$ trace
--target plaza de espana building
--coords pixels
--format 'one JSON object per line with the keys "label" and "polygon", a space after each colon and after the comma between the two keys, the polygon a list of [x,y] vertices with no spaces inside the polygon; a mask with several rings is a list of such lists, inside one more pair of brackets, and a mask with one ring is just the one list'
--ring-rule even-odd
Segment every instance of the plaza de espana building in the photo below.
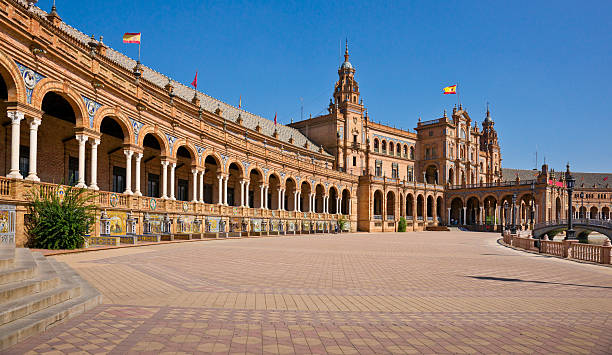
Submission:
{"label": "plaza de espana building", "polygon": [[[29,195],[33,188],[65,193],[68,185],[89,189],[95,196],[97,220],[91,231],[90,244],[108,244],[166,239],[334,232],[339,225],[346,231],[396,232],[401,217],[406,218],[408,231],[435,230],[454,224],[477,230],[499,231],[508,221],[514,200],[519,228],[529,228],[534,222],[561,219],[567,212],[567,195],[562,174],[551,172],[545,164],[540,171],[502,169],[502,156],[492,114],[474,118],[460,105],[434,119],[416,122],[416,129],[400,129],[373,122],[363,104],[354,66],[350,63],[348,46],[325,114],[283,126],[192,89],[104,45],[102,37],[87,36],[62,21],[55,8],[48,13],[24,1],[0,0],[0,176],[0,233],[6,239],[12,232],[18,247],[27,241],[24,225]],[[583,213],[590,218],[608,218],[612,190],[594,174],[583,174],[587,184],[578,179],[574,205],[576,215]]]}

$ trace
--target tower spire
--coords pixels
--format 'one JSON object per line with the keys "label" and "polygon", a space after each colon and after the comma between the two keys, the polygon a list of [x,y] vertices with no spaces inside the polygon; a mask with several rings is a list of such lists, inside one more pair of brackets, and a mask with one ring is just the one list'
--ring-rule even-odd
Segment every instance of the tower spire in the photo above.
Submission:
{"label": "tower spire", "polygon": [[345,62],[348,62],[349,55],[348,46],[348,38],[346,38],[345,41],[345,52],[344,56],[345,58]]}

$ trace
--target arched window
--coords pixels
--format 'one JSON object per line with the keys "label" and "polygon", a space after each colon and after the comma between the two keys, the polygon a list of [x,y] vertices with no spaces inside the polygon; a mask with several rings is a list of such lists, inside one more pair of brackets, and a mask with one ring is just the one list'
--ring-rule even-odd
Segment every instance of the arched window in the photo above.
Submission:
{"label": "arched window", "polygon": [[389,153],[390,155],[394,155],[394,146],[393,142],[389,142]]}
{"label": "arched window", "polygon": [[403,148],[403,154],[404,158],[407,158],[408,154],[407,153],[407,145],[404,145]]}
{"label": "arched window", "polygon": [[374,150],[375,152],[379,152],[379,143],[378,139],[375,138],[374,141]]}
{"label": "arched window", "polygon": [[382,153],[386,153],[387,147],[386,141],[384,139],[382,142]]}
{"label": "arched window", "polygon": [[413,160],[414,160],[414,148],[412,145],[410,148],[410,159]]}

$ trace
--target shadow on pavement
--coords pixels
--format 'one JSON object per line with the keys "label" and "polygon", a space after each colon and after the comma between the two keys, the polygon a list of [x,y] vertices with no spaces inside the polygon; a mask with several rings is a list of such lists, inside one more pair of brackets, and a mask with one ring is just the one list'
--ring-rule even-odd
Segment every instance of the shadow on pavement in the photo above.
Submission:
{"label": "shadow on pavement", "polygon": [[612,287],[608,286],[584,285],[579,284],[563,283],[544,281],[525,280],[513,278],[496,277],[486,276],[466,276],[468,277],[481,280],[501,281],[508,282],[523,282],[527,283],[546,284],[562,285],[593,288],[612,289]]}

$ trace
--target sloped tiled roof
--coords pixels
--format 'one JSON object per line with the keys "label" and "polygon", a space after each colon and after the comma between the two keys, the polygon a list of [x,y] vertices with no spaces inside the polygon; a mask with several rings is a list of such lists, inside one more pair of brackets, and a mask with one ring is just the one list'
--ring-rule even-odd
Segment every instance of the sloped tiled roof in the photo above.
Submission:
{"label": "sloped tiled roof", "polygon": [[[576,187],[595,188],[612,188],[612,173],[597,173],[575,172],[571,171],[571,175],[576,179]],[[502,168],[503,180],[506,181],[515,181],[517,172],[521,181],[535,179],[535,174],[540,172],[536,170],[514,169]],[[554,171],[556,179],[563,178],[566,170]],[[607,177],[609,178],[605,181],[603,180]]]}
{"label": "sloped tiled roof", "polygon": [[[222,116],[227,120],[236,122],[239,114],[243,120],[243,125],[247,128],[253,130],[259,125],[262,129],[261,133],[268,136],[272,137],[275,129],[274,122],[265,118],[235,107],[215,98],[198,91],[197,95],[200,100],[200,104],[202,108],[213,113],[219,107],[222,111]],[[148,67],[142,65],[143,70],[142,77],[146,80],[163,89],[170,81],[174,88],[174,94],[178,97],[190,102],[194,95],[194,89],[180,83]],[[278,139],[285,142],[289,145],[289,140],[292,136],[294,140],[293,145],[303,148],[308,141],[310,151],[318,152],[320,147],[315,144],[295,128],[290,127],[277,123],[276,128],[278,132]],[[106,57],[118,65],[131,72],[138,62],[123,54],[107,46]],[[90,41],[90,37],[62,21],[60,25],[60,29],[66,32],[69,36],[86,45]],[[37,7],[33,7],[32,11],[43,17],[48,16],[45,11]],[[27,2],[24,0],[18,0],[23,6],[27,7]],[[324,155],[331,156],[328,152],[323,151]]]}

